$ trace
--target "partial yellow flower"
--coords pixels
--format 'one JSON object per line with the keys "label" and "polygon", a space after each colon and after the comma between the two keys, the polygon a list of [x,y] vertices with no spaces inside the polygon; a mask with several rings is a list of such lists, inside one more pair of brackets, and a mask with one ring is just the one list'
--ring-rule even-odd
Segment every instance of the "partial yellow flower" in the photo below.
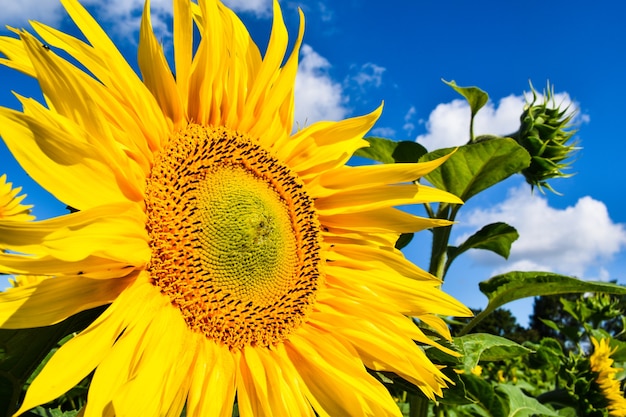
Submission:
{"label": "partial yellow flower", "polygon": [[612,367],[614,360],[610,357],[615,351],[615,349],[611,350],[608,339],[602,339],[599,341],[592,337],[591,340],[594,347],[594,351],[590,357],[591,369],[597,374],[596,381],[608,403],[609,416],[620,417],[626,416],[626,400],[623,393],[620,388],[620,382],[614,376],[622,369]]}
{"label": "partial yellow flower", "polygon": [[471,373],[476,376],[481,376],[482,374],[482,370],[483,370],[482,366],[478,365],[476,365],[471,369]]}
{"label": "partial yellow flower", "polygon": [[13,286],[10,288],[17,288],[39,283],[44,280],[50,278],[46,276],[32,275],[20,275],[9,278],[9,283]]}
{"label": "partial yellow flower", "polygon": [[21,203],[26,196],[26,195],[17,196],[21,192],[21,187],[13,188],[12,183],[7,182],[6,174],[0,175],[0,221],[4,220],[19,221],[29,221],[35,218],[30,214],[32,205],[22,205]]}
{"label": "partial yellow flower", "polygon": [[502,369],[498,369],[496,376],[497,376],[498,382],[503,383],[507,380]]}
{"label": "partial yellow flower", "polygon": [[[170,67],[151,28],[148,2],[142,20],[139,44],[140,79],[87,11],[75,0],[61,0],[88,43],[37,22],[32,27],[49,48],[25,30],[17,31],[19,39],[0,37],[1,63],[37,78],[47,103],[21,97],[23,112],[0,108],[0,134],[25,171],[61,201],[80,211],[33,223],[0,224],[0,246],[12,250],[0,256],[0,273],[54,276],[40,283],[0,294],[0,322],[5,329],[53,325],[80,311],[100,305],[112,304],[93,324],[58,350],[29,388],[18,414],[62,395],[95,369],[84,416],[178,416],[186,404],[186,416],[231,416],[235,400],[241,416],[401,416],[392,396],[367,370],[393,372],[419,387],[429,397],[441,395],[449,380],[426,356],[420,344],[439,346],[414,325],[413,316],[449,337],[449,331],[439,315],[471,315],[467,308],[440,290],[440,281],[405,259],[393,245],[400,234],[450,224],[441,220],[424,219],[393,208],[400,205],[460,201],[453,195],[412,182],[443,163],[445,158],[427,163],[350,167],[345,164],[358,147],[368,146],[362,136],[373,126],[381,111],[338,122],[318,122],[292,135],[295,76],[304,27],[302,22],[292,51],[285,60],[288,38],[279,5],[275,0],[273,27],[264,57],[234,13],[216,0],[174,0],[174,72]],[[54,52],[58,49],[73,57],[79,67]]]}

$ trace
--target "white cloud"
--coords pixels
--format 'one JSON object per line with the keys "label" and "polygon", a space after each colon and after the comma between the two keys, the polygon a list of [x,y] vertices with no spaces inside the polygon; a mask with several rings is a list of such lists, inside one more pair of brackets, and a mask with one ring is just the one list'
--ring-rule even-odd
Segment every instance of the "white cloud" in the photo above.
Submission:
{"label": "white cloud", "polygon": [[325,3],[321,2],[318,2],[318,7],[320,15],[320,19],[324,22],[328,23],[334,19],[334,11],[328,7]]}
{"label": "white cloud", "polygon": [[[100,23],[106,23],[111,29],[111,33],[121,37],[129,38],[132,42],[136,42],[137,36],[140,26],[141,18],[144,6],[145,0],[111,0],[104,2],[101,0],[83,0],[82,3],[86,6],[90,6],[96,12],[96,17]],[[151,0],[150,4],[151,8],[151,20],[154,32],[160,41],[171,38],[171,34],[168,25],[170,23],[172,14],[172,0]]]}
{"label": "white cloud", "polygon": [[369,62],[362,65],[357,74],[351,77],[351,80],[357,84],[360,88],[371,87],[379,87],[382,83],[382,76],[386,69],[373,63]]}
{"label": "white cloud", "polygon": [[17,27],[23,27],[28,26],[28,20],[33,20],[52,25],[58,25],[62,19],[65,13],[61,3],[57,0],[22,0],[16,1],[10,0],[2,1],[2,11],[0,14],[0,28],[4,29],[6,25]]}
{"label": "white cloud", "polygon": [[[612,222],[605,204],[588,196],[580,198],[574,206],[558,209],[549,206],[547,200],[536,193],[532,195],[525,184],[511,190],[505,201],[489,209],[477,209],[468,213],[464,218],[459,219],[463,227],[469,226],[479,229],[487,224],[500,221],[505,222],[516,228],[520,236],[513,244],[509,261],[504,265],[498,267],[497,273],[514,270],[542,270],[577,276],[588,279],[608,279],[608,273],[603,267],[597,268],[626,247],[626,225]],[[471,251],[472,256],[479,262],[494,264],[495,258],[484,251]],[[458,239],[456,245],[465,239],[467,235]]]}
{"label": "white cloud", "polygon": [[339,120],[345,117],[349,110],[345,107],[346,99],[343,95],[343,90],[341,85],[333,80],[328,72],[331,66],[327,59],[323,57],[313,50],[311,46],[304,44],[301,49],[301,56],[295,86],[295,120],[301,127],[322,120]]}
{"label": "white cloud", "polygon": [[396,133],[395,129],[388,127],[377,127],[371,130],[372,135],[385,138],[394,138],[396,134]]}
{"label": "white cloud", "polygon": [[242,12],[251,13],[258,17],[266,17],[271,15],[272,7],[272,0],[223,0],[224,4],[236,12]]}
{"label": "white cloud", "polygon": [[410,136],[415,128],[415,125],[413,121],[414,118],[416,113],[416,109],[415,106],[411,106],[407,112],[404,117],[404,121],[403,130]]}
{"label": "white cloud", "polygon": [[[439,104],[430,114],[426,124],[427,133],[418,136],[415,140],[430,150],[462,145],[468,142],[469,136],[470,109],[468,103],[463,99],[456,99],[448,103]],[[493,101],[489,101],[478,113],[474,121],[474,132],[476,136],[483,134],[505,135],[513,133],[518,130],[520,123],[519,119],[526,101],[524,96],[510,95],[499,100],[496,106]],[[572,110],[578,110],[578,104],[572,101],[568,93],[557,93],[554,98],[557,105],[564,109],[569,105]],[[586,116],[580,116],[580,121],[588,120]],[[537,101],[541,103],[541,96]]]}

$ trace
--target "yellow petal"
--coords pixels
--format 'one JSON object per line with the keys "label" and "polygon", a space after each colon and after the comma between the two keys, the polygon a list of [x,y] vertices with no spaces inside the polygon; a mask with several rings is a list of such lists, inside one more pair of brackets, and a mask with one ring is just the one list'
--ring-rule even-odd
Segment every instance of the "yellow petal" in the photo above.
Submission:
{"label": "yellow petal", "polygon": [[276,150],[280,158],[285,160],[292,170],[297,173],[306,182],[320,173],[344,165],[357,149],[366,146],[367,142],[363,140],[363,136],[374,124],[382,112],[382,106],[370,114],[336,122],[318,122],[296,133],[284,143],[277,143]]}
{"label": "yellow petal", "polygon": [[6,174],[0,175],[0,221],[29,221],[35,219],[30,213],[31,205],[22,205],[21,202],[27,196],[25,195],[18,196],[21,190],[21,187],[13,188],[13,184],[6,181]]}
{"label": "yellow petal", "polygon": [[[250,96],[246,104],[246,108],[240,129],[250,132],[251,136],[259,138],[261,143],[270,150],[282,137],[286,137],[291,133],[293,121],[294,93],[295,81],[298,64],[298,55],[304,32],[304,16],[300,10],[300,25],[298,34],[292,51],[284,66],[278,71],[278,67],[283,61],[287,43],[287,34],[279,4],[275,0],[274,5],[274,24],[269,46]],[[268,74],[273,74],[271,79],[267,79]],[[260,90],[261,96],[254,96]],[[272,66],[277,66],[273,70]]]}
{"label": "yellow petal", "polygon": [[61,201],[75,208],[86,209],[105,202],[130,201],[123,191],[130,191],[131,199],[137,198],[136,187],[119,186],[114,170],[102,158],[97,148],[85,141],[81,141],[81,136],[78,132],[61,128],[51,119],[42,119],[4,108],[0,108],[0,133],[10,151],[24,169],[40,184]]}
{"label": "yellow petal", "polygon": [[255,347],[238,353],[236,357],[239,364],[237,375],[237,390],[238,410],[241,417],[268,416],[272,415],[270,407],[267,401],[268,397],[268,386],[264,368],[259,359]]}
{"label": "yellow petal", "polygon": [[99,73],[94,73],[101,82],[116,91],[119,97],[126,98],[121,101],[130,103],[129,109],[137,114],[136,118],[142,122],[142,130],[152,150],[160,149],[162,144],[170,135],[163,115],[151,93],[147,90],[141,81],[110,39],[98,24],[77,0],[61,0],[67,12],[97,52],[103,57],[106,67],[100,69]]}
{"label": "yellow petal", "polygon": [[189,85],[188,117],[195,122],[208,125],[218,125],[221,120],[221,108],[220,103],[223,92],[222,81],[228,78],[225,58],[228,54],[224,37],[224,23],[216,2],[210,1],[199,1],[202,17],[206,20],[201,28],[201,39],[192,63]]}
{"label": "yellow petal", "polygon": [[134,279],[134,274],[129,277],[111,280],[98,280],[79,277],[63,277],[46,279],[38,283],[16,288],[0,293],[0,321],[2,327],[14,329],[47,326],[57,323],[76,313],[112,302]]}
{"label": "yellow petal", "polygon": [[145,333],[139,345],[135,346],[136,352],[130,365],[131,375],[119,388],[112,398],[113,407],[119,415],[138,416],[162,416],[169,412],[175,411],[180,416],[183,404],[177,403],[181,407],[177,410],[170,410],[170,406],[174,403],[180,389],[187,391],[190,382],[186,377],[194,360],[195,350],[190,343],[193,337],[179,312],[169,304],[154,310],[151,318],[153,322],[147,325]]}
{"label": "yellow petal", "polygon": [[151,256],[144,220],[145,215],[139,207],[133,204],[110,204],[42,221],[28,222],[8,222],[0,223],[0,247],[29,254],[44,256],[48,255],[64,261],[79,261],[91,255],[127,263],[128,265],[141,266],[145,265]]}
{"label": "yellow petal", "polygon": [[13,38],[4,36],[0,36],[0,52],[8,58],[0,58],[0,64],[1,64],[14,69],[34,78],[36,74],[34,69],[22,42],[20,40]]}
{"label": "yellow petal", "polygon": [[369,233],[385,233],[389,232],[404,233],[408,233],[415,232],[439,226],[446,226],[452,224],[450,221],[439,219],[430,219],[412,215],[394,208],[383,208],[379,209],[346,214],[338,214],[326,215],[321,212],[319,218],[321,223],[328,227],[333,227]]}
{"label": "yellow petal", "polygon": [[199,350],[197,359],[192,371],[192,378],[187,405],[187,415],[191,417],[203,417],[207,416],[226,417],[231,417],[235,395],[235,383],[236,367],[233,355],[226,346],[218,346],[212,341],[204,339],[198,344]]}
{"label": "yellow petal", "polygon": [[174,58],[176,74],[176,83],[180,98],[182,102],[184,115],[187,113],[189,80],[193,55],[193,27],[191,3],[186,0],[175,0],[173,3],[173,13],[175,17],[173,24]]}
{"label": "yellow petal", "polygon": [[418,271],[408,267],[411,263],[402,261],[392,256],[388,257],[381,265],[391,265],[393,268],[378,269],[379,263],[373,265],[371,261],[364,261],[366,254],[356,257],[355,262],[371,265],[366,269],[359,270],[333,262],[327,265],[328,281],[351,291],[367,291],[374,294],[362,294],[363,299],[372,299],[385,298],[389,299],[391,304],[397,306],[398,310],[408,315],[417,315],[429,313],[433,313],[450,316],[472,316],[471,311],[439,288],[441,281],[423,271],[420,276]]}
{"label": "yellow petal", "polygon": [[140,31],[140,38],[138,50],[138,61],[145,85],[152,92],[165,116],[169,119],[170,130],[180,127],[183,122],[185,122],[182,102],[177,89],[174,77],[161,48],[153,32],[150,17],[150,0],[145,2]]}
{"label": "yellow petal", "polygon": [[363,415],[382,416],[401,416],[400,411],[385,388],[367,373],[356,351],[347,345],[342,343],[331,334],[311,327],[301,328],[297,334],[293,334],[289,341],[285,346],[292,362],[297,363],[297,370],[308,389],[322,407],[325,412],[333,416],[359,416]]}
{"label": "yellow petal", "polygon": [[134,371],[133,366],[140,357],[142,352],[139,348],[144,338],[148,326],[152,323],[156,312],[163,308],[168,306],[163,297],[148,281],[147,275],[143,272],[131,287],[120,296],[113,305],[117,305],[115,312],[122,320],[123,333],[117,336],[112,347],[108,350],[96,369],[90,387],[85,413],[85,417],[115,416],[110,403],[115,393],[119,391],[122,385],[133,377]]}
{"label": "yellow petal", "polygon": [[57,259],[51,256],[35,257],[28,257],[21,255],[6,253],[0,253],[0,271],[5,274],[24,275],[70,276],[80,276],[84,278],[109,279],[123,277],[132,272],[133,268],[127,263],[99,257],[95,256],[89,256],[82,260],[70,262]]}
{"label": "yellow petal", "polygon": [[130,296],[134,291],[126,291],[86,329],[77,336],[67,342],[54,354],[31,384],[26,394],[25,400],[17,414],[58,397],[73,387],[96,367],[107,353],[125,327],[126,314],[120,314],[120,310],[132,314],[138,304]]}
{"label": "yellow petal", "polygon": [[418,163],[403,163],[376,165],[370,165],[353,167],[349,166],[342,166],[332,170],[322,173],[309,182],[308,186],[315,189],[315,196],[322,197],[331,194],[336,190],[346,191],[371,187],[377,185],[403,183],[415,181],[427,174],[439,166],[449,158],[451,154],[431,161]]}
{"label": "yellow petal", "polygon": [[134,104],[128,101],[128,96],[123,92],[118,91],[110,86],[111,80],[105,56],[100,55],[91,45],[55,29],[37,22],[31,22],[34,28],[44,41],[52,46],[63,50],[78,61],[109,88],[96,90],[99,94],[99,111],[106,115],[115,139],[124,146],[129,157],[138,162],[147,174],[149,170],[152,158],[152,153],[144,136],[146,127],[134,108]]}
{"label": "yellow petal", "polygon": [[[303,382],[285,369],[287,358],[285,353],[279,354],[273,349],[262,349],[250,347],[243,350],[240,363],[240,374],[241,379],[238,385],[238,399],[239,411],[242,417],[247,416],[313,416],[313,411],[302,391],[294,389],[299,386],[303,387]],[[285,380],[286,375],[290,376],[290,380]]]}
{"label": "yellow petal", "polygon": [[[377,314],[376,310],[365,310],[366,318],[359,317],[362,315],[358,305],[350,305],[358,310],[346,313],[324,308],[323,304],[319,306],[322,312],[314,314],[311,319],[314,324],[326,330],[330,333],[343,336],[355,347],[366,366],[374,370],[394,372],[420,387],[429,398],[434,399],[434,393],[441,396],[447,378],[430,362],[424,353],[402,329],[396,327],[387,318],[371,317]],[[415,334],[417,327],[408,321],[411,327],[403,326],[407,330]],[[420,338],[414,340],[430,341],[423,333]],[[381,319],[385,322],[381,324],[376,322]]]}
{"label": "yellow petal", "polygon": [[464,203],[460,199],[452,194],[433,188],[415,184],[396,184],[377,186],[356,190],[337,192],[328,196],[317,198],[315,202],[316,208],[324,215],[330,215],[344,213],[351,213],[395,206],[414,204],[419,204],[433,202],[445,202],[459,204]]}

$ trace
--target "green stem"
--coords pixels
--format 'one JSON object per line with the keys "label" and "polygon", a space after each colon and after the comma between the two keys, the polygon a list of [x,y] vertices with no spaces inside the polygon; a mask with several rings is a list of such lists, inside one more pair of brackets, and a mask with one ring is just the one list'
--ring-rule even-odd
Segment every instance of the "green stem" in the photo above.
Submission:
{"label": "green stem", "polygon": [[[447,259],[447,250],[452,229],[452,225],[448,226],[433,228],[433,240],[431,256],[429,268],[429,272],[439,278],[443,281],[449,265],[446,261]],[[439,219],[446,219],[454,222],[454,220],[458,211],[461,206],[455,204],[451,205],[445,204],[441,204],[435,217]]]}
{"label": "green stem", "polygon": [[410,411],[409,409],[409,417],[427,417],[428,413],[429,400],[423,397],[421,397],[415,394],[408,395]]}
{"label": "green stem", "polygon": [[490,309],[486,308],[486,309],[482,311],[479,313],[474,317],[458,332],[457,336],[463,336],[466,334],[481,321],[491,313],[493,309]]}

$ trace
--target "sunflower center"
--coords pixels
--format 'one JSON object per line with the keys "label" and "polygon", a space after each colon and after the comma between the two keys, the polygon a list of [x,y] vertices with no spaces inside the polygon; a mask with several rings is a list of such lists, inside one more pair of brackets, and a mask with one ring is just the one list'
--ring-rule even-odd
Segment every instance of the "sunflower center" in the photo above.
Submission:
{"label": "sunflower center", "polygon": [[180,311],[189,327],[234,349],[249,345],[269,346],[283,340],[305,320],[311,309],[320,280],[320,232],[312,200],[306,193],[300,180],[283,164],[249,138],[224,128],[208,128],[192,125],[173,136],[168,144],[156,157],[146,189],[147,228],[153,254],[148,269],[152,282]]}

